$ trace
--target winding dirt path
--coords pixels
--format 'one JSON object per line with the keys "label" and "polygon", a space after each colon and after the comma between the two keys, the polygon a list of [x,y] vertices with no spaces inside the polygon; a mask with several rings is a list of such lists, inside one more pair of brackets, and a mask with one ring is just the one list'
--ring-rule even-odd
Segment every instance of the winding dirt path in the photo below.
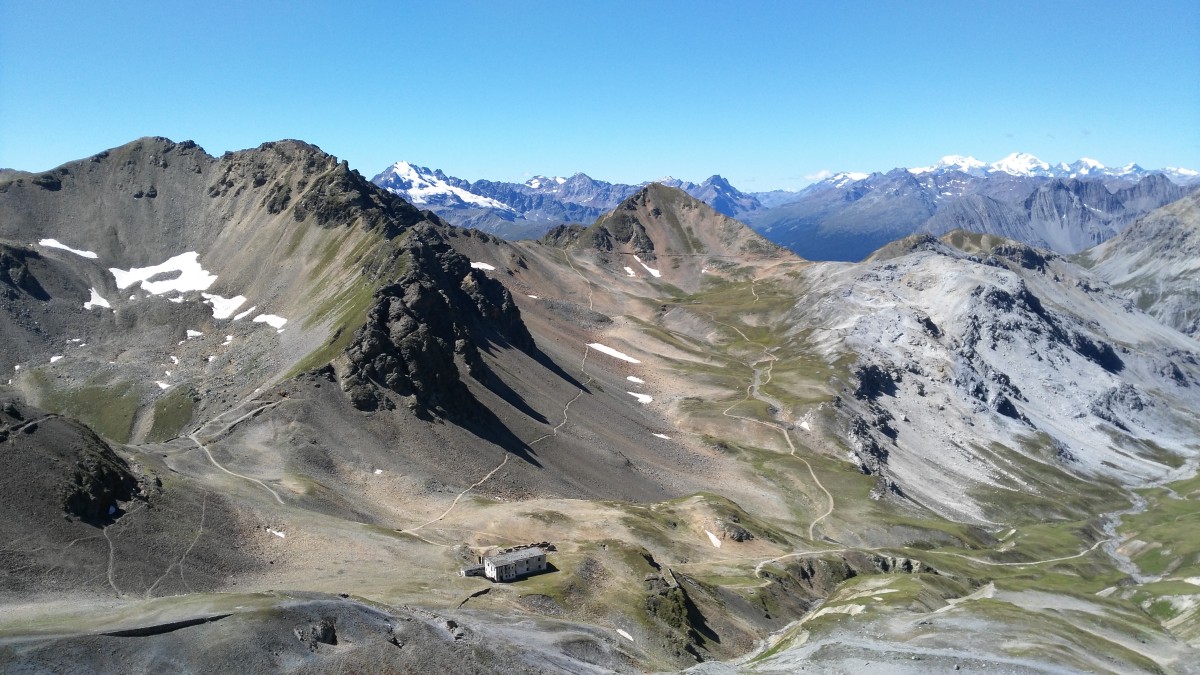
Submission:
{"label": "winding dirt path", "polygon": [[[282,404],[282,403],[300,399],[281,399],[281,400],[262,405],[247,412],[227,424],[215,434],[210,435],[208,439],[210,442],[218,440],[223,436],[227,434],[236,426],[242,422],[255,416],[263,411],[270,409]],[[189,437],[199,434],[205,427],[212,424],[225,415],[237,409],[232,408],[202,425],[195,430]]]}
{"label": "winding dirt path", "polygon": [[206,445],[197,438],[195,432],[186,436],[191,440],[203,451],[213,465],[218,469],[230,475],[244,479],[260,486],[269,492],[281,506],[286,503],[274,490],[261,480],[231,471],[226,468],[216,461]]}
{"label": "winding dirt path", "polygon": [[563,251],[566,261],[576,275],[583,279],[587,285],[588,289],[589,310],[594,311],[593,298],[593,287],[592,282],[575,267],[568,251],[564,250]]}
{"label": "winding dirt path", "polygon": [[[804,463],[814,483],[825,495],[828,501],[828,508],[810,523],[808,534],[810,540],[816,540],[815,532],[817,525],[831,515],[835,507],[834,498],[817,476],[810,462],[802,456],[796,454],[797,449],[786,426],[781,424],[735,414],[731,411],[752,398],[760,401],[777,410],[783,410],[782,402],[761,392],[761,387],[770,382],[773,365],[779,359],[764,346],[763,350],[764,358],[746,365],[753,370],[753,378],[746,388],[746,396],[722,411],[724,416],[762,425],[779,431],[783,436],[790,450],[789,454]],[[762,346],[751,340],[737,327],[717,320],[710,312],[709,317],[716,323],[734,330],[745,341],[756,346]],[[759,368],[758,364],[768,361],[766,368]],[[766,380],[762,379],[765,372]]]}
{"label": "winding dirt path", "polygon": [[206,516],[207,498],[209,494],[206,490],[203,496],[199,525],[195,536],[191,543],[182,554],[178,561],[174,562],[165,569],[163,573],[150,587],[145,594],[146,599],[153,598],[153,593],[160,583],[168,577],[172,569],[178,568],[181,581],[188,590],[188,592],[193,592],[189,584],[185,581],[183,565],[187,557],[198,542],[204,530]]}
{"label": "winding dirt path", "polygon": [[[472,490],[484,484],[502,468],[503,468],[510,458],[510,454],[506,453],[501,463],[493,469],[481,479],[458,494],[446,510],[436,518],[411,528],[403,529],[398,532],[415,536],[416,532],[426,527],[442,520],[451,513],[463,497]],[[565,403],[562,413],[562,421],[548,433],[528,443],[527,447],[531,447],[547,439],[557,436],[559,430],[567,424],[570,406],[583,395],[584,389],[580,388],[574,397]],[[585,345],[585,349],[580,365],[581,373],[587,375],[583,371],[591,348]],[[439,546],[446,546],[419,537],[422,541]],[[590,383],[594,379],[589,376],[586,383]]]}
{"label": "winding dirt path", "polygon": [[502,468],[505,466],[511,455],[506,452],[501,463],[494,468],[481,479],[464,490],[457,495],[447,509],[439,516],[429,521],[415,527],[401,530],[400,532],[406,534],[412,534],[429,525],[437,522],[443,519],[456,507],[459,502],[467,493],[483,484]]}

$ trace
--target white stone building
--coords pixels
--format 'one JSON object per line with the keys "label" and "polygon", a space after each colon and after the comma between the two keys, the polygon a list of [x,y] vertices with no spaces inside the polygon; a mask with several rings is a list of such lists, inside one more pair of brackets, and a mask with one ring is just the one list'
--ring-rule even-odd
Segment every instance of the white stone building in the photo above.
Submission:
{"label": "white stone building", "polygon": [[547,553],[543,548],[531,547],[483,558],[484,574],[494,581],[512,581],[547,569]]}

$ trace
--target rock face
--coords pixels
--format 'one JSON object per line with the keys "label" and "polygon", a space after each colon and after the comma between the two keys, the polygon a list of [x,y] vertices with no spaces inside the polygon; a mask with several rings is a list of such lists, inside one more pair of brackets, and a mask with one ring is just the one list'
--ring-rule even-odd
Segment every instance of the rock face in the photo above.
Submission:
{"label": "rock face", "polygon": [[73,471],[66,481],[63,491],[63,511],[90,523],[101,523],[112,519],[117,513],[115,506],[118,501],[124,502],[132,499],[138,490],[139,484],[126,462],[114,453],[104,441],[89,430],[81,436],[84,444],[76,458]]}
{"label": "rock face", "polygon": [[943,207],[921,227],[922,231],[938,235],[957,229],[996,235],[1066,254],[1076,253],[1112,238],[1140,215],[1181,198],[1187,192],[1159,173],[1143,178],[1135,184],[1112,191],[1100,180],[1056,179],[1040,186],[1021,203],[1007,202],[983,195],[968,195]]}
{"label": "rock face", "polygon": [[390,406],[389,399],[379,391],[381,387],[409,400],[409,406],[419,413],[455,417],[469,412],[476,404],[460,375],[458,362],[466,368],[467,374],[479,381],[486,375],[480,351],[496,343],[529,352],[534,349],[533,341],[509,292],[498,282],[471,268],[469,261],[451,248],[437,231],[427,225],[415,228],[409,239],[410,268],[397,282],[378,289],[366,323],[357,333],[347,352],[351,368],[343,383],[355,406],[365,411]]}
{"label": "rock face", "polygon": [[22,292],[38,300],[47,300],[49,296],[35,277],[30,271],[29,264],[30,259],[40,257],[33,251],[0,244],[0,285],[0,293],[6,298],[12,300],[17,299]]}
{"label": "rock face", "polygon": [[1200,338],[1200,193],[1193,194],[1147,215],[1113,239],[1085,254],[1084,261],[1092,266],[1095,273],[1115,286],[1135,304],[1168,325],[1194,337]]}
{"label": "rock face", "polygon": [[942,488],[953,484],[958,495],[971,492],[962,485],[993,484],[1001,474],[985,468],[974,448],[995,444],[1025,461],[1049,462],[1065,475],[1129,481],[1129,475],[1154,477],[1169,471],[1169,463],[1158,462],[1136,439],[1152,432],[1156,443],[1179,457],[1191,456],[1192,422],[1178,411],[1194,408],[1195,342],[1155,322],[1126,299],[1062,257],[999,238],[958,232],[937,243],[922,235],[894,244],[863,267],[815,266],[805,272],[814,288],[788,323],[829,321],[858,359],[835,406],[846,441],[863,473],[879,476],[875,496],[898,495],[953,518],[983,521],[1003,507],[949,495]]}

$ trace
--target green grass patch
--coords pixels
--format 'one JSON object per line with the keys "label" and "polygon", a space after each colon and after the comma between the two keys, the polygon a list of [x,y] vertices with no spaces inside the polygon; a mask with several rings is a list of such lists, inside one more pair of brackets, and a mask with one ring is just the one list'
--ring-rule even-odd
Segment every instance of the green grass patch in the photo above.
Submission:
{"label": "green grass patch", "polygon": [[194,389],[189,386],[176,386],[155,402],[153,424],[146,441],[159,442],[175,438],[179,433],[191,420],[193,411],[193,398],[195,394]]}
{"label": "green grass patch", "polygon": [[1161,574],[1168,571],[1179,576],[1200,575],[1200,476],[1195,476],[1158,488],[1138,491],[1148,502],[1144,512],[1122,516],[1120,531],[1141,541],[1160,545],[1140,551],[1133,560],[1145,574]]}
{"label": "green grass patch", "polygon": [[140,402],[136,385],[130,382],[120,382],[104,385],[92,385],[70,390],[50,390],[48,379],[35,379],[43,391],[41,405],[54,412],[74,417],[89,426],[99,435],[117,443],[126,443],[130,440],[133,424]]}

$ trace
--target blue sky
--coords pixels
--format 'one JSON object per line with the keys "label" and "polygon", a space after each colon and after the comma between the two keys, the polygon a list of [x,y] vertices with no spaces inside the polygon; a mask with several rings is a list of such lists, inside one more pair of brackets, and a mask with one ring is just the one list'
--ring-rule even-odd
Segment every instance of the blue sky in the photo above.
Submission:
{"label": "blue sky", "polygon": [[1019,149],[1055,163],[1089,156],[1109,165],[1200,167],[1200,2],[1177,2],[567,2],[360,2],[46,3],[0,0],[0,166],[40,171],[149,134],[196,141],[213,155],[283,138],[303,138],[344,159],[369,177],[401,158],[471,179],[523,180],[532,173],[569,175],[579,170],[609,181],[636,182],[670,174],[695,181],[719,172],[745,191],[801,187],[823,171],[864,171],[931,164],[944,154],[970,154],[990,162]]}

